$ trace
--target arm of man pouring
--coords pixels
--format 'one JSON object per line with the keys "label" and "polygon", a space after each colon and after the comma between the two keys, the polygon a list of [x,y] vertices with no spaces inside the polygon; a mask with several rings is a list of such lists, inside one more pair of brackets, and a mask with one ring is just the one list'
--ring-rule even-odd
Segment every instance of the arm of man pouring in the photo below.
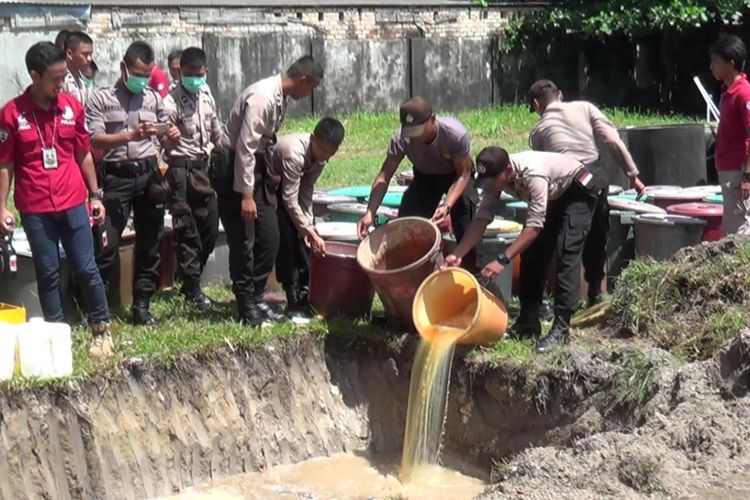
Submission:
{"label": "arm of man pouring", "polygon": [[[530,199],[529,204],[529,219],[518,237],[504,252],[510,261],[525,251],[539,235],[542,231],[547,202],[547,182],[539,178],[529,184]],[[501,183],[496,183],[484,193],[477,213],[467,229],[463,238],[452,255],[446,257],[446,264],[457,266],[461,264],[461,259],[474,247],[481,241],[485,230],[490,221],[494,219],[494,203],[499,197],[505,186]],[[504,265],[495,260],[485,266],[482,271],[482,277],[486,279],[492,279],[503,271]],[[541,214],[541,218],[537,215]]]}

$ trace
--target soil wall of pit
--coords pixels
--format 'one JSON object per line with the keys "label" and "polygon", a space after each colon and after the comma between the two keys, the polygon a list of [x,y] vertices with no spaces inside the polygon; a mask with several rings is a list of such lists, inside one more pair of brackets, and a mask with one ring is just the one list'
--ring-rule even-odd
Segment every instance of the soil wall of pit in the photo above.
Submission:
{"label": "soil wall of pit", "polygon": [[[143,498],[170,494],[218,478],[341,451],[400,453],[415,339],[407,337],[397,344],[355,347],[338,340],[303,336],[291,342],[275,343],[249,351],[243,350],[180,359],[171,368],[155,363],[125,365],[116,376],[98,377],[88,381],[70,381],[55,387],[0,393],[0,498]],[[533,444],[566,443],[608,376],[608,365],[589,362],[579,375],[547,380],[544,401],[534,396],[541,387],[529,386],[526,373],[513,365],[493,368],[466,365],[462,351],[457,353],[453,370],[445,439],[446,456],[458,450],[462,458],[489,474],[492,459],[509,455]]]}

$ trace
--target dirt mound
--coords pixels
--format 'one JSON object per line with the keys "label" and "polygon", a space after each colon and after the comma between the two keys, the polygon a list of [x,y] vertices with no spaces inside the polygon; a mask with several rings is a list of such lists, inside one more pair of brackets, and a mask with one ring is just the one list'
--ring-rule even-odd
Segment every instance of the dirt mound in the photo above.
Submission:
{"label": "dirt mound", "polygon": [[619,278],[613,301],[615,313],[614,324],[644,338],[688,361],[708,359],[718,350],[722,343],[750,324],[750,238],[735,236],[718,242],[706,243],[680,251],[672,261],[658,262],[648,259],[634,261]]}
{"label": "dirt mound", "polygon": [[[485,494],[484,498],[597,498],[614,495],[620,498],[638,498],[653,494],[688,498],[700,493],[696,498],[746,498],[747,479],[750,472],[750,450],[746,444],[750,438],[750,398],[745,397],[750,369],[750,330],[746,330],[723,346],[715,359],[679,366],[657,360],[662,369],[657,392],[638,412],[642,421],[638,427],[614,428],[575,439],[569,446],[530,448],[496,468],[496,476],[500,482]],[[589,409],[588,419],[593,422],[606,422],[607,406]],[[719,496],[711,497],[712,492],[719,492]]]}

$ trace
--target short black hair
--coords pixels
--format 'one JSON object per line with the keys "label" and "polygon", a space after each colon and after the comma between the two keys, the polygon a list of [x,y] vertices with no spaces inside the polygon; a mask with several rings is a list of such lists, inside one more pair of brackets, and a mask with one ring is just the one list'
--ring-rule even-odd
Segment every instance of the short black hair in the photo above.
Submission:
{"label": "short black hair", "polygon": [[58,63],[65,62],[65,52],[52,42],[45,41],[38,42],[30,47],[25,56],[26,67],[29,72],[34,71],[41,75],[51,66]]}
{"label": "short black hair", "polygon": [[319,80],[323,79],[324,71],[321,65],[314,60],[312,56],[306,55],[296,61],[287,69],[286,74],[291,78],[296,78],[303,77],[314,78]]}
{"label": "short black hair", "polygon": [[66,40],[70,33],[70,30],[64,29],[59,31],[55,39],[55,40],[54,44],[60,48],[61,50],[65,50],[66,44]]}
{"label": "short black hair", "polygon": [[199,68],[207,65],[207,57],[205,51],[197,47],[190,47],[182,51],[180,58],[180,67],[190,67]]}
{"label": "short black hair", "polygon": [[145,41],[134,41],[128,48],[123,59],[127,66],[132,66],[137,60],[141,60],[144,64],[150,64],[154,62],[154,52],[152,47]]}
{"label": "short black hair", "polygon": [[344,141],[345,131],[343,124],[334,118],[327,117],[320,120],[315,127],[313,134],[317,137],[334,146],[338,146]]}
{"label": "short black hair", "polygon": [[506,150],[500,147],[491,146],[483,148],[476,158],[476,162],[478,177],[495,177],[504,171],[510,164],[509,154]]}
{"label": "short black hair", "polygon": [[174,61],[176,60],[180,60],[183,52],[181,49],[173,49],[169,54],[167,60],[168,58],[168,64],[170,64]]}
{"label": "short black hair", "polygon": [[726,34],[719,37],[710,48],[710,54],[714,54],[719,56],[726,61],[732,61],[737,71],[743,71],[747,55],[745,44],[739,37],[731,34]]}
{"label": "short black hair", "polygon": [[88,44],[93,45],[93,41],[91,37],[87,34],[81,31],[74,31],[69,33],[65,39],[64,50],[75,50],[82,44]]}

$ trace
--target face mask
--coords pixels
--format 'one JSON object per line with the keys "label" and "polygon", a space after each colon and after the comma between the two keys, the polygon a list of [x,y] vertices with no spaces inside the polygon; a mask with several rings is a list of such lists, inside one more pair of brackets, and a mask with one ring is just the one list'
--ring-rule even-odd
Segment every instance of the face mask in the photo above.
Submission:
{"label": "face mask", "polygon": [[126,68],[125,73],[125,85],[129,91],[135,94],[142,93],[148,85],[149,77],[144,77],[129,75]]}
{"label": "face mask", "polygon": [[93,79],[88,78],[82,75],[81,76],[81,80],[85,87],[90,88],[93,86]]}
{"label": "face mask", "polygon": [[199,77],[193,76],[181,76],[181,83],[186,90],[191,93],[196,94],[202,89],[206,82],[206,76]]}

